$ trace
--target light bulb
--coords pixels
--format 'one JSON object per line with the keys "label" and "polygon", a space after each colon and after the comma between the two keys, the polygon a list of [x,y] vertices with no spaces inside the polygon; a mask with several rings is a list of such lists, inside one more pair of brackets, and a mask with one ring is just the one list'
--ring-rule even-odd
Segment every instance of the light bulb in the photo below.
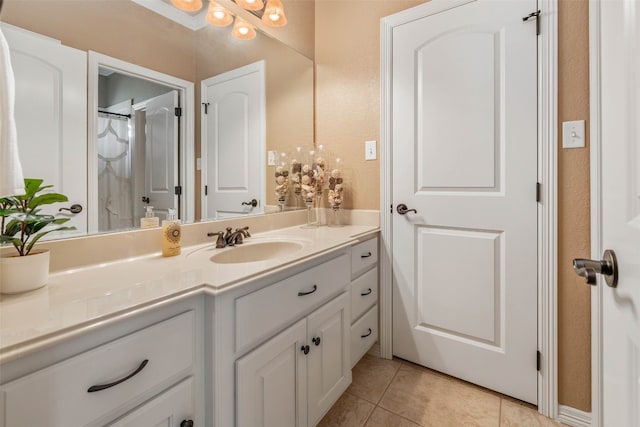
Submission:
{"label": "light bulb", "polygon": [[273,27],[281,27],[287,25],[287,20],[284,12],[284,8],[281,0],[268,0],[265,9],[264,13],[262,17],[262,21],[269,25]]}
{"label": "light bulb", "polygon": [[224,27],[230,25],[233,21],[233,17],[230,12],[221,6],[216,3],[212,1],[209,4],[208,12],[206,16],[207,21],[211,24],[215,26]]}
{"label": "light bulb", "polygon": [[239,17],[236,17],[234,26],[232,31],[232,35],[236,38],[242,40],[250,40],[256,37],[256,31],[254,27]]}
{"label": "light bulb", "polygon": [[224,12],[218,10],[213,13],[213,16],[218,19],[220,19],[224,18],[225,14]]}
{"label": "light bulb", "polygon": [[247,27],[239,27],[238,31],[239,31],[240,34],[244,35],[248,34],[249,30]]}

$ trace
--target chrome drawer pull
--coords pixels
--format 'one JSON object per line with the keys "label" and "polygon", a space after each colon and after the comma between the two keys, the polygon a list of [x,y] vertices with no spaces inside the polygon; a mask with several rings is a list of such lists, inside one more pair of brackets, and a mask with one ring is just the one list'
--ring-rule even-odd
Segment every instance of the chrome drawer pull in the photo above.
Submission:
{"label": "chrome drawer pull", "polygon": [[96,392],[110,388],[122,383],[128,380],[133,377],[139,373],[145,368],[149,361],[148,359],[145,359],[136,370],[127,376],[121,379],[114,382],[108,384],[96,385],[90,387],[87,392],[91,393],[92,392]]}
{"label": "chrome drawer pull", "polygon": [[363,254],[362,253],[361,258],[367,258],[372,256],[372,253],[370,252],[365,253],[367,254]]}
{"label": "chrome drawer pull", "polygon": [[314,283],[313,288],[311,291],[303,292],[298,292],[298,296],[303,296],[308,295],[314,293],[317,289],[317,284],[316,286]]}
{"label": "chrome drawer pull", "polygon": [[368,333],[364,335],[361,335],[361,338],[365,338],[371,335],[372,333],[372,329],[370,328],[368,328]]}
{"label": "chrome drawer pull", "polygon": [[367,288],[369,289],[365,292],[360,294],[362,295],[360,296],[366,296],[371,294],[372,293],[372,289],[371,288]]}

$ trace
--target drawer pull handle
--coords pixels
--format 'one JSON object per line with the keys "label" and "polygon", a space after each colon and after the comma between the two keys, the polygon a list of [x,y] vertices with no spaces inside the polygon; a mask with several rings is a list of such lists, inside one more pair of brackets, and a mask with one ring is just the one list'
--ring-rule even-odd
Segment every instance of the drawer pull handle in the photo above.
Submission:
{"label": "drawer pull handle", "polygon": [[303,292],[298,292],[298,296],[303,296],[308,295],[314,293],[317,289],[317,284],[316,286],[314,283],[313,288],[311,291]]}
{"label": "drawer pull handle", "polygon": [[96,392],[110,388],[122,383],[128,380],[136,375],[142,371],[147,365],[149,360],[145,358],[139,366],[135,371],[123,378],[114,382],[108,384],[96,385],[90,387],[87,392],[91,393],[92,392]]}
{"label": "drawer pull handle", "polygon": [[371,335],[372,333],[372,329],[370,328],[368,328],[368,333],[364,335],[361,335],[361,338],[365,338]]}
{"label": "drawer pull handle", "polygon": [[370,288],[368,288],[368,290],[362,293],[361,292],[361,296],[366,296],[371,294],[372,293],[372,289]]}
{"label": "drawer pull handle", "polygon": [[321,338],[319,337],[314,337],[313,339],[312,337],[312,342],[317,346],[319,346],[321,342]]}
{"label": "drawer pull handle", "polygon": [[301,347],[301,351],[306,355],[309,353],[310,349],[309,345],[304,345]]}
{"label": "drawer pull handle", "polygon": [[361,258],[367,258],[372,256],[372,253],[370,252],[365,253],[367,254],[363,254],[362,253]]}

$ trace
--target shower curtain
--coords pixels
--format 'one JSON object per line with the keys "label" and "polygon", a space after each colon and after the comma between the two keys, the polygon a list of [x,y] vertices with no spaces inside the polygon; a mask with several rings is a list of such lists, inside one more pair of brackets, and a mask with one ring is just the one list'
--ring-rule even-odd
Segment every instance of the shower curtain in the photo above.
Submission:
{"label": "shower curtain", "polygon": [[130,119],[126,117],[119,117],[99,112],[98,119],[98,168],[99,172],[98,179],[98,206],[99,210],[98,223],[98,231],[106,231],[130,228],[134,226],[133,215],[133,192],[131,162],[131,156]]}

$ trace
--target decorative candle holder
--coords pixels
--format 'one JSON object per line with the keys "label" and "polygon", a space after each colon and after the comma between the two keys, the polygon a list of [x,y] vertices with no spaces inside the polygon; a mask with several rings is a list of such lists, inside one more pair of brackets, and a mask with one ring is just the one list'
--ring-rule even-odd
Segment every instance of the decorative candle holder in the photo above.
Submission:
{"label": "decorative candle holder", "polygon": [[277,167],[276,166],[275,177],[276,185],[275,190],[275,194],[279,207],[280,211],[283,211],[286,203],[286,197],[289,190],[289,172],[286,168],[286,165],[282,165]]}
{"label": "decorative candle holder", "polygon": [[301,193],[307,208],[307,224],[303,228],[314,228],[318,226],[317,216],[313,214],[312,210],[314,199],[316,195],[316,183],[315,172],[309,164],[302,165],[301,174]]}
{"label": "decorative candle holder", "polygon": [[[344,184],[341,171],[338,169],[333,169],[330,174],[329,183],[328,200],[331,207],[332,216],[330,226],[335,227],[340,227],[343,225],[341,219],[341,211],[340,211],[343,200]],[[339,158],[336,162],[339,163]]]}

